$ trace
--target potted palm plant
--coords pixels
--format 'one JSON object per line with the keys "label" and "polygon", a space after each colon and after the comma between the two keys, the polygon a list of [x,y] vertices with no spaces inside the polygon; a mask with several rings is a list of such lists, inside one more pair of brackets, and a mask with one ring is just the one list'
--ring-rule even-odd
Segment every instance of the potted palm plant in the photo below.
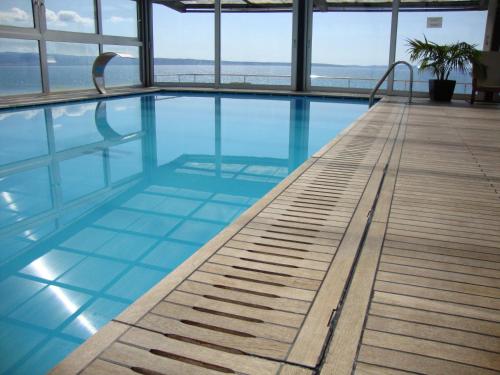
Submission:
{"label": "potted palm plant", "polygon": [[420,63],[419,68],[420,71],[430,70],[436,78],[429,80],[429,95],[432,100],[439,101],[450,101],[454,92],[456,80],[449,80],[450,73],[455,70],[464,73],[470,73],[473,64],[479,60],[480,51],[475,48],[477,46],[462,42],[442,45],[429,41],[424,35],[424,40],[412,39],[407,40],[409,56],[411,61]]}

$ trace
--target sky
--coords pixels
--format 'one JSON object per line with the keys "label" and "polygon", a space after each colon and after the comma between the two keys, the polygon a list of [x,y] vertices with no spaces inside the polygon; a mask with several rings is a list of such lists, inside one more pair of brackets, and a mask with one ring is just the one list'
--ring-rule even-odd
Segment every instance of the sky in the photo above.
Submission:
{"label": "sky", "polygon": [[[391,12],[318,12],[314,14],[313,27],[312,63],[322,63],[352,65],[386,65],[388,61],[391,17]],[[233,14],[223,13],[221,21],[221,59],[232,61],[291,62],[292,39],[292,13],[279,13]],[[155,4],[154,13],[155,57],[206,59],[213,59],[214,51],[213,14],[185,13],[178,13],[164,6]],[[486,17],[486,11],[471,11],[467,12],[400,12],[399,18],[397,58],[406,58],[406,38],[421,38],[425,35],[432,41],[447,43],[462,40],[482,46]],[[443,29],[426,29],[427,17],[443,16]]]}
{"label": "sky", "polygon": [[[312,63],[323,63],[349,65],[386,65],[388,60],[391,12],[318,12],[314,14],[313,25]],[[292,42],[292,13],[243,13],[237,14],[223,13],[221,21],[221,60],[267,62],[291,62]],[[154,4],[154,43],[155,57],[205,59],[214,59],[214,13],[180,13],[158,4]],[[482,46],[486,15],[485,10],[464,12],[399,12],[397,59],[406,58],[406,38],[427,38],[433,41],[443,43],[464,41]],[[47,25],[49,29],[95,33],[93,0],[45,0]],[[122,0],[101,0],[103,11],[103,28],[105,34],[137,37],[135,1]],[[32,0],[0,0],[0,24],[24,27],[33,27],[33,18],[30,6]],[[94,55],[95,47],[66,43],[52,43],[51,53],[80,54]],[[29,51],[35,49],[37,44],[0,39],[0,51]],[[443,17],[443,27],[438,29],[427,29],[426,24],[427,17]],[[137,49],[132,49],[129,53],[137,54]]]}

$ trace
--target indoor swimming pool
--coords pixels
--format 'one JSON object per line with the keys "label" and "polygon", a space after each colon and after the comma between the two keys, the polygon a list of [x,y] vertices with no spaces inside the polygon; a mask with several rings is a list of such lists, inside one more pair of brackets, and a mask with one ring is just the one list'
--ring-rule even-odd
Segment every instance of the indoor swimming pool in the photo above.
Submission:
{"label": "indoor swimming pool", "polygon": [[313,97],[268,95],[170,93],[166,92],[95,101],[85,101],[0,111],[0,333],[0,374],[42,374],[46,372],[190,256],[342,130],[367,110],[367,102],[362,100]]}

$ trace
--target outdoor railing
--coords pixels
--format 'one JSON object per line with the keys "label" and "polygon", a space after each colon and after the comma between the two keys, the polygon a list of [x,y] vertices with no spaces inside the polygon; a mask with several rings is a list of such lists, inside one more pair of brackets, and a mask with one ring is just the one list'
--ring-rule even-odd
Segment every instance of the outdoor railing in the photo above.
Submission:
{"label": "outdoor railing", "polygon": [[[334,87],[352,89],[373,89],[379,78],[371,78],[340,76],[311,75],[311,85],[318,87]],[[254,84],[277,85],[288,85],[291,79],[291,75],[257,74],[239,74],[233,73],[231,74],[221,74],[221,82],[225,84]],[[211,73],[174,73],[172,74],[155,74],[155,82],[199,83],[213,83],[215,74]],[[409,89],[410,79],[394,79],[394,90],[398,90],[405,91]],[[471,83],[465,82],[456,82],[456,93],[470,94],[471,90]],[[426,91],[428,82],[427,80],[414,80],[414,91]],[[330,81],[332,84],[314,84],[320,80]],[[332,81],[340,81],[339,84],[333,84]]]}

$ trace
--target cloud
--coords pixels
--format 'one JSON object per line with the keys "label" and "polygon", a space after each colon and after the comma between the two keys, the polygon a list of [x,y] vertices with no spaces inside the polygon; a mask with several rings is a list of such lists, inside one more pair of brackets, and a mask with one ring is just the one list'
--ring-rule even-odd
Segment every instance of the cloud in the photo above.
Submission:
{"label": "cloud", "polygon": [[111,16],[108,20],[109,22],[114,23],[121,23],[130,22],[134,22],[134,19],[133,19],[129,17]]}
{"label": "cloud", "polygon": [[80,16],[77,12],[69,10],[63,10],[56,12],[46,8],[46,16],[47,22],[55,25],[62,26],[66,26],[71,23],[86,26],[94,26],[94,18],[84,17]]}
{"label": "cloud", "polygon": [[60,107],[53,108],[52,113],[53,119],[57,119],[64,116],[71,117],[81,117],[87,112],[91,111],[95,111],[96,107],[96,103],[89,103],[91,104],[75,105]]}
{"label": "cloud", "polygon": [[9,10],[5,11],[0,11],[0,24],[12,24],[19,23],[24,24],[31,21],[31,18],[29,14],[25,11],[16,7],[14,7]]}
{"label": "cloud", "polygon": [[26,120],[30,120],[43,113],[43,110],[39,109],[41,110],[29,110],[21,111],[17,112],[5,113],[0,114],[0,121],[6,120],[7,118],[12,117],[19,116],[25,119]]}

